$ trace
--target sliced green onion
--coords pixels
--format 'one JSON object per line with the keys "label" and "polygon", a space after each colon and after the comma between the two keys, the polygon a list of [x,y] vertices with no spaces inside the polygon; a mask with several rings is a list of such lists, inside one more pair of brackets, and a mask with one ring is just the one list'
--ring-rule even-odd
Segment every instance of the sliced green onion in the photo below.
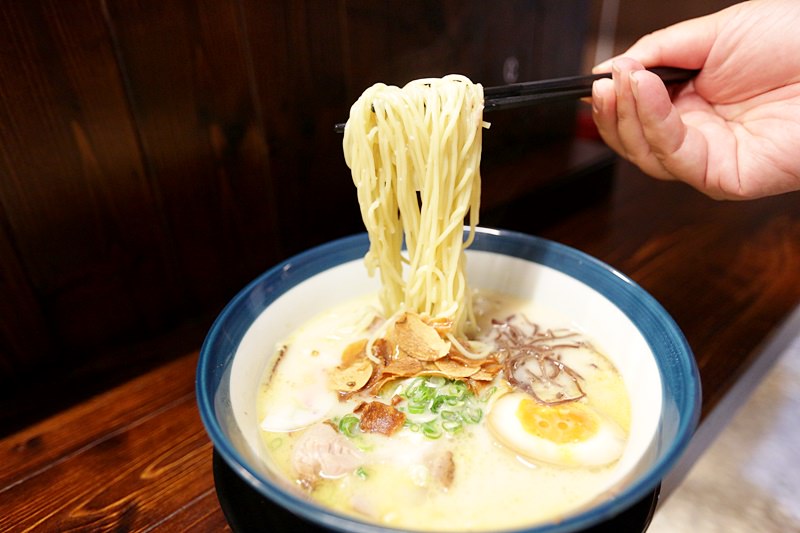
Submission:
{"label": "sliced green onion", "polygon": [[433,439],[438,439],[442,434],[441,430],[437,422],[434,420],[421,424],[422,433],[428,438]]}
{"label": "sliced green onion", "polygon": [[452,385],[458,395],[462,397],[469,391],[467,384],[463,381],[457,380],[452,383]]}
{"label": "sliced green onion", "polygon": [[461,415],[465,422],[471,424],[475,424],[479,422],[482,418],[482,409],[475,407],[467,407],[462,413]]}
{"label": "sliced green onion", "polygon": [[[460,431],[465,424],[474,424],[479,422],[483,415],[482,409],[478,406],[479,402],[493,394],[495,387],[479,400],[464,381],[447,379],[441,376],[418,376],[398,387],[397,392],[404,401],[396,407],[410,416],[417,416],[414,422],[407,420],[404,425],[412,431],[420,431],[428,438],[435,439],[441,437],[443,430],[452,433]],[[419,415],[433,415],[427,421],[421,421]]]}
{"label": "sliced green onion", "polygon": [[430,411],[434,413],[438,413],[441,408],[441,406],[446,402],[445,397],[441,396],[436,396],[433,400],[430,406]]}
{"label": "sliced green onion", "polygon": [[443,410],[440,414],[441,418],[446,421],[450,421],[459,420],[459,414],[456,412],[448,410]]}
{"label": "sliced green onion", "polygon": [[420,425],[417,423],[411,422],[411,421],[407,419],[404,424],[405,427],[414,432],[419,432],[420,430]]}
{"label": "sliced green onion", "polygon": [[340,420],[338,425],[339,431],[343,434],[348,437],[353,438],[358,430],[358,425],[360,421],[356,415],[352,414],[347,414]]}
{"label": "sliced green onion", "polygon": [[457,397],[452,396],[448,396],[447,398],[446,396],[446,403],[450,406],[459,406],[464,404],[463,400]]}
{"label": "sliced green onion", "polygon": [[463,426],[461,420],[446,420],[442,422],[442,428],[446,431],[450,433],[454,433],[462,429]]}
{"label": "sliced green onion", "polygon": [[424,413],[428,410],[427,409],[425,405],[418,404],[414,403],[416,404],[409,404],[408,407],[408,412],[412,414],[420,414]]}

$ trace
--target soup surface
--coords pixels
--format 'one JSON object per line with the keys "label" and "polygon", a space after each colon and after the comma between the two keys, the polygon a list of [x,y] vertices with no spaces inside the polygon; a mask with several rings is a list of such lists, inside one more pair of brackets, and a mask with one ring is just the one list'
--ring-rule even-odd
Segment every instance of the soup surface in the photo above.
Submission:
{"label": "soup surface", "polygon": [[630,404],[623,380],[611,363],[584,333],[571,328],[567,318],[505,295],[479,291],[472,301],[480,329],[465,340],[430,333],[447,329],[416,314],[382,318],[377,296],[363,297],[323,312],[279,344],[259,390],[257,411],[265,461],[310,498],[337,511],[389,526],[421,530],[464,531],[496,530],[557,520],[592,502],[617,480],[615,468],[625,446],[630,425]]}

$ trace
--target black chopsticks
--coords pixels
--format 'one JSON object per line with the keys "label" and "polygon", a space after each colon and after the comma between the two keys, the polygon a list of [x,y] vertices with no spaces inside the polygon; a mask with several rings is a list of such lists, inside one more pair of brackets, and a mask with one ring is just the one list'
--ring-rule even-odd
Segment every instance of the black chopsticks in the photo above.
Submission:
{"label": "black chopsticks", "polygon": [[[517,108],[544,102],[551,102],[586,97],[591,95],[592,84],[599,79],[612,77],[610,73],[596,74],[527,82],[484,88],[484,112]],[[686,82],[693,78],[699,71],[672,67],[655,67],[648,70],[656,74],[668,85]],[[335,131],[343,134],[345,123],[335,124]]]}

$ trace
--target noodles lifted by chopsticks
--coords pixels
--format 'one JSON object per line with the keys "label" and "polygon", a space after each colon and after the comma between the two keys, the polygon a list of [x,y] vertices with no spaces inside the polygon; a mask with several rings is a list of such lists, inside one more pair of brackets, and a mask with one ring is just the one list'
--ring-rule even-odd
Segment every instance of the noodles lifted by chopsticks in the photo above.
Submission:
{"label": "noodles lifted by chopsticks", "polygon": [[[435,319],[452,320],[454,334],[465,334],[474,324],[470,293],[466,283],[464,249],[471,243],[478,220],[480,197],[480,163],[482,135],[483,88],[463,76],[450,75],[443,78],[414,80],[402,88],[377,84],[367,89],[352,107],[345,127],[343,144],[345,161],[351,169],[363,219],[371,245],[364,259],[370,275],[379,269],[382,285],[380,299],[387,316],[403,311],[412,311]],[[464,221],[467,216],[470,229],[469,236],[464,240]],[[407,250],[406,255],[401,252],[404,238]]]}

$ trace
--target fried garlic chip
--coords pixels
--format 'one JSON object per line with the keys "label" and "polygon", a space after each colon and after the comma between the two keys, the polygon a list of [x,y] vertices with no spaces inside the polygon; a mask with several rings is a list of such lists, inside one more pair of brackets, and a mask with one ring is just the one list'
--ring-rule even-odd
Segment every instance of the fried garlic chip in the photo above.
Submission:
{"label": "fried garlic chip", "polygon": [[332,389],[343,392],[352,392],[357,391],[364,387],[371,377],[373,372],[373,366],[370,360],[366,356],[365,348],[367,340],[362,340],[351,344],[344,351],[342,355],[342,363],[329,372],[329,383]]}
{"label": "fried garlic chip", "polygon": [[434,361],[447,355],[450,349],[450,342],[442,339],[436,328],[424,322],[418,315],[411,313],[405,313],[396,320],[388,339],[409,356],[420,361]]}

